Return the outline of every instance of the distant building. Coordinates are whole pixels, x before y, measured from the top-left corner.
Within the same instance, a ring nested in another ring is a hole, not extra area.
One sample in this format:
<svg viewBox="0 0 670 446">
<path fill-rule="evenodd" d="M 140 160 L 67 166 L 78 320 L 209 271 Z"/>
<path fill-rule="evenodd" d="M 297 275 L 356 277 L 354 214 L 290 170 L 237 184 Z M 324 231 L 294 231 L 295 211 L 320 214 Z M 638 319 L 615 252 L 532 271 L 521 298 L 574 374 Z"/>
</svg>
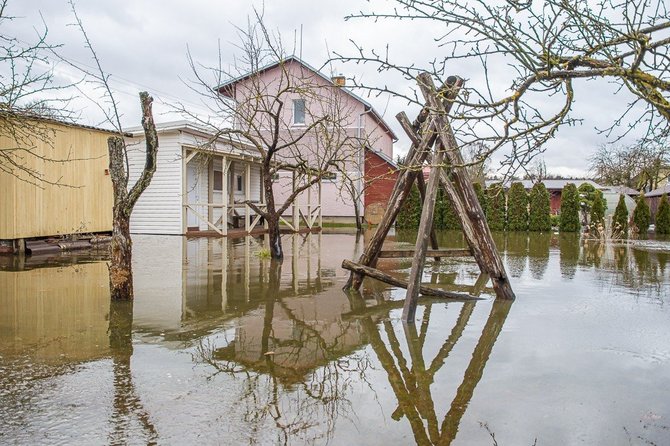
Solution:
<svg viewBox="0 0 670 446">
<path fill-rule="evenodd" d="M 651 223 L 655 223 L 655 218 L 661 198 L 663 194 L 667 194 L 670 198 L 670 184 L 666 184 L 666 185 L 658 188 L 645 194 L 645 199 L 650 208 L 651 216 Z"/>
</svg>

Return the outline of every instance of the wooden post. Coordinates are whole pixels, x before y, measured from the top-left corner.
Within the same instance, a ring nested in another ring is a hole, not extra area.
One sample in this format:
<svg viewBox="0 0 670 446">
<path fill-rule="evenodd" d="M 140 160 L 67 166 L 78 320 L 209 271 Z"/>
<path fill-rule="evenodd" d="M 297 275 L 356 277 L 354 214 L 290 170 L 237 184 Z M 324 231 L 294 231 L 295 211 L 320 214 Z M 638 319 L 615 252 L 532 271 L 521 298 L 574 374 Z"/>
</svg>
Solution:
<svg viewBox="0 0 670 446">
<path fill-rule="evenodd" d="M 429 107 L 432 111 L 431 115 L 435 123 L 435 129 L 441 142 L 445 149 L 445 154 L 452 168 L 455 190 L 448 194 L 456 207 L 458 201 L 463 201 L 462 209 L 456 212 L 465 230 L 465 226 L 471 227 L 469 242 L 476 260 L 483 271 L 488 273 L 491 278 L 497 297 L 507 299 L 514 299 L 515 297 L 502 262 L 485 219 L 484 214 L 464 165 L 465 164 L 447 117 L 447 111 L 439 99 L 438 93 L 428 73 L 421 73 L 418 77 L 420 87 Z M 448 184 L 448 179 L 445 174 L 443 184 Z"/>
<path fill-rule="evenodd" d="M 213 214 L 214 210 L 213 206 L 209 206 L 213 203 L 214 169 L 213 160 L 211 156 L 210 156 L 207 163 L 208 180 L 207 201 L 207 213 L 206 213 L 208 221 L 215 223 L 213 220 Z"/>
<path fill-rule="evenodd" d="M 322 216 L 323 212 L 322 201 L 322 179 L 319 179 L 318 186 L 318 199 L 319 213 L 318 220 L 319 224 L 319 228 L 323 228 Z"/>
<path fill-rule="evenodd" d="M 298 203 L 299 197 L 296 197 L 294 200 L 292 205 L 293 215 L 292 215 L 294 231 L 297 232 L 299 231 L 299 208 Z M 296 192 L 295 191 L 297 184 L 297 178 L 295 170 L 292 173 L 292 192 Z"/>
<path fill-rule="evenodd" d="M 225 156 L 222 159 L 222 193 L 221 191 L 222 199 L 222 234 L 227 237 L 228 221 L 228 212 L 229 208 L 228 193 L 228 185 L 229 187 L 228 175 L 230 168 L 230 160 L 229 162 Z"/>
<path fill-rule="evenodd" d="M 426 186 L 424 177 L 422 172 L 417 175 L 417 186 L 419 191 L 421 202 L 425 201 L 426 191 Z M 436 234 L 434 229 L 434 225 L 431 224 L 430 229 L 430 238 L 431 248 L 434 250 L 439 250 L 439 246 Z M 441 257 L 434 257 L 434 260 L 439 261 Z"/>
<path fill-rule="evenodd" d="M 251 200 L 250 192 L 251 178 L 251 167 L 250 163 L 246 163 L 245 168 L 245 187 L 244 185 L 245 191 L 245 203 L 249 201 Z M 250 232 L 250 215 L 251 209 L 249 205 L 245 204 L 245 232 L 248 233 Z"/>
<path fill-rule="evenodd" d="M 435 204 L 439 183 L 439 173 L 442 168 L 444 156 L 444 151 L 437 149 L 433 161 L 434 165 L 431 168 L 421 215 L 414 255 L 410 275 L 405 302 L 403 309 L 403 320 L 410 323 L 414 318 L 418 301 L 419 291 L 425 263 L 426 251 L 431 233 Z"/>
<path fill-rule="evenodd" d="M 421 111 L 412 126 L 415 132 L 418 131 L 424 138 L 418 142 L 413 141 L 407 156 L 408 161 L 407 168 L 400 171 L 390 198 L 388 207 L 363 253 L 360 257 L 358 263 L 365 266 L 376 266 L 377 256 L 389 231 L 394 223 L 404 201 L 410 193 L 412 185 L 415 180 L 417 173 L 415 169 L 419 170 L 436 138 L 429 130 L 432 126 L 432 121 L 429 117 L 429 110 L 426 105 Z M 463 80 L 451 75 L 441 90 L 447 102 L 445 108 L 449 110 L 460 89 L 463 84 Z M 344 288 L 358 290 L 363 282 L 363 275 L 356 273 L 352 273 Z M 401 121 L 403 113 L 398 113 L 397 118 Z"/>
</svg>

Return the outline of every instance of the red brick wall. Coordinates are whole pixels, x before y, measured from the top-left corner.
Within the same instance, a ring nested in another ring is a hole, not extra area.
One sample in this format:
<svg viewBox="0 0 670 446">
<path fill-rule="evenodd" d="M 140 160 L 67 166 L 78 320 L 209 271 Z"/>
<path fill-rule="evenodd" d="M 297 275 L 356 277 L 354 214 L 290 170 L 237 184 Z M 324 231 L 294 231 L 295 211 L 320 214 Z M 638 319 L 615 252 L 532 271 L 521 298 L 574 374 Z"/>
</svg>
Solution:
<svg viewBox="0 0 670 446">
<path fill-rule="evenodd" d="M 364 205 L 366 208 L 370 205 L 378 202 L 387 203 L 389 199 L 399 173 L 394 168 L 394 167 L 369 149 L 365 151 L 364 169 L 365 183 L 366 187 L 364 193 Z"/>
<path fill-rule="evenodd" d="M 556 215 L 560 213 L 561 199 L 561 195 L 562 191 L 558 190 L 554 190 L 550 191 L 550 205 L 551 211 L 550 211 L 552 215 Z"/>
</svg>

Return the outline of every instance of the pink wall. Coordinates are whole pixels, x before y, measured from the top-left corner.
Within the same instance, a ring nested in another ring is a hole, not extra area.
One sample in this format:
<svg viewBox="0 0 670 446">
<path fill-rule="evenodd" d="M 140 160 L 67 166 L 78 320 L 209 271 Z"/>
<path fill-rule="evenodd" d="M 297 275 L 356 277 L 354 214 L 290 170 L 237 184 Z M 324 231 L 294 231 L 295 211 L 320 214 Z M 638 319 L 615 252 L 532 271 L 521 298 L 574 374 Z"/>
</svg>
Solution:
<svg viewBox="0 0 670 446">
<path fill-rule="evenodd" d="M 348 137 L 349 141 L 338 158 L 343 160 L 350 177 L 355 179 L 363 177 L 364 156 L 360 148 L 360 142 L 350 139 L 360 136 L 366 139 L 366 144 L 392 158 L 393 154 L 393 141 L 391 136 L 380 124 L 371 112 L 366 112 L 364 104 L 295 60 L 290 60 L 282 66 L 277 66 L 241 80 L 236 84 L 231 96 L 235 98 L 242 113 L 248 113 L 256 126 L 267 131 L 273 123 L 267 114 L 251 113 L 251 111 L 266 108 L 257 104 L 257 100 L 268 102 L 273 100 L 278 91 L 284 90 L 289 84 L 298 87 L 281 94 L 284 105 L 280 113 L 281 121 L 280 125 L 281 143 L 289 141 L 304 131 L 313 120 L 325 115 L 338 115 L 346 132 L 332 132 L 331 137 L 342 138 L 345 133 Z M 277 158 L 288 163 L 294 163 L 296 159 L 303 159 L 313 166 L 322 166 L 328 157 L 321 138 L 316 136 L 316 132 L 311 132 L 302 138 L 295 148 L 284 149 L 277 154 Z M 350 195 L 341 192 L 342 186 L 339 172 L 335 182 L 323 181 L 322 203 L 324 216 L 354 216 L 354 208 Z M 277 201 L 284 201 L 291 191 L 291 173 L 281 174 L 275 190 Z M 305 99 L 307 112 L 305 125 L 293 125 L 293 99 Z M 314 189 L 312 202 L 316 204 L 317 196 L 316 189 Z M 300 200 L 306 204 L 306 193 Z M 246 126 L 242 121 L 235 126 Z M 361 205 L 361 215 L 365 211 Z M 263 95 L 256 94 L 261 90 Z"/>
</svg>

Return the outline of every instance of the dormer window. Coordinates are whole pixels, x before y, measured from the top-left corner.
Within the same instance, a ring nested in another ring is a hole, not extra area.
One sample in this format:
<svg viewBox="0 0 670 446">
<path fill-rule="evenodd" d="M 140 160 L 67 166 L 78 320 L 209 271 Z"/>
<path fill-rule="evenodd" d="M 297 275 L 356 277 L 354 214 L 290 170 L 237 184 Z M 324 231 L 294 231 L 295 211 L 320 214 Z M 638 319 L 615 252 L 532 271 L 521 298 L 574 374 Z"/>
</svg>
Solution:
<svg viewBox="0 0 670 446">
<path fill-rule="evenodd" d="M 303 99 L 293 99 L 293 125 L 305 125 L 305 111 L 306 113 L 305 100 Z"/>
</svg>

